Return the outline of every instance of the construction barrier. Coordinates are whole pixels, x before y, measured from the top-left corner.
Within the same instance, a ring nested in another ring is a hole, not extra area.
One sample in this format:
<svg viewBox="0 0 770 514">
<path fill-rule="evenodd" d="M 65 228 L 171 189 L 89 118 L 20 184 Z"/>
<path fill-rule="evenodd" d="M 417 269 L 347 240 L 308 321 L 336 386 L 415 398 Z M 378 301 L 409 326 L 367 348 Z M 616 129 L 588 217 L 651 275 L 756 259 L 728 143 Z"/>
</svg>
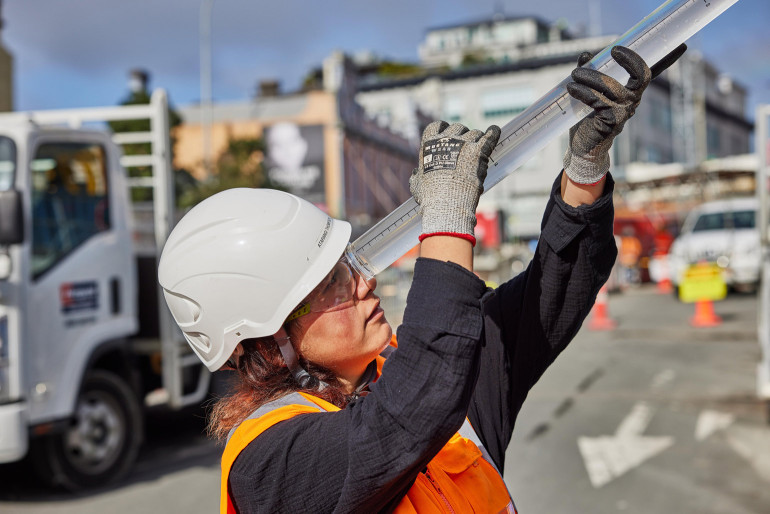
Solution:
<svg viewBox="0 0 770 514">
<path fill-rule="evenodd" d="M 720 325 L 722 321 L 720 317 L 715 314 L 713 302 L 725 298 L 727 291 L 727 287 L 723 277 L 721 268 L 715 263 L 702 262 L 689 267 L 685 273 L 679 288 L 679 296 L 681 301 L 688 303 L 695 303 L 695 314 L 690 320 L 690 324 L 694 327 L 712 327 Z"/>
</svg>

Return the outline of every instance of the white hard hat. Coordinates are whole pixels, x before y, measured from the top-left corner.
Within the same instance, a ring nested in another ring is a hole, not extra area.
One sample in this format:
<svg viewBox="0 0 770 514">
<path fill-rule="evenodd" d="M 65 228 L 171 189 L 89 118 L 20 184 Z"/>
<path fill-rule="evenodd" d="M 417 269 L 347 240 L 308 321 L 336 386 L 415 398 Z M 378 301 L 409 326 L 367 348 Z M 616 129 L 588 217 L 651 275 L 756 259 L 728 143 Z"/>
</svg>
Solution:
<svg viewBox="0 0 770 514">
<path fill-rule="evenodd" d="M 161 255 L 158 276 L 168 307 L 191 347 L 206 366 L 213 371 L 219 369 L 228 359 L 241 340 L 275 334 L 293 310 L 331 270 L 346 248 L 351 232 L 350 224 L 332 218 L 310 203 L 290 194 L 274 190 L 238 188 L 221 192 L 205 200 L 189 211 L 171 232 Z"/>
</svg>

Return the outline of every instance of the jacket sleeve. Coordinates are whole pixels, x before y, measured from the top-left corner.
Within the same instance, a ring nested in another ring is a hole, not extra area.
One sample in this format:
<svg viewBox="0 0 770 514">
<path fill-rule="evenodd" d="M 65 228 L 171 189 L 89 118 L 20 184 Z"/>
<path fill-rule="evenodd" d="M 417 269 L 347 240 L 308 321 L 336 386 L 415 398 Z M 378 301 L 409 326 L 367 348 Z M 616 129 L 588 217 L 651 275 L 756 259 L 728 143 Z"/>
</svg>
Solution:
<svg viewBox="0 0 770 514">
<path fill-rule="evenodd" d="M 402 325 L 398 329 L 398 349 L 389 356 L 379 380 L 373 384 L 369 394 L 352 402 L 339 412 L 300 415 L 271 427 L 250 444 L 235 461 L 229 477 L 231 494 L 240 512 L 375 512 L 392 510 L 406 493 L 419 473 L 460 427 L 466 416 L 479 366 L 480 340 L 483 330 L 481 302 L 486 287 L 476 276 L 457 265 L 426 259 L 418 259 Z"/>
<path fill-rule="evenodd" d="M 613 212 L 612 195 L 615 181 L 608 175 L 603 195 L 592 204 L 576 208 L 568 205 L 560 197 L 560 175 L 554 183 L 542 222 L 540 239 L 533 259 L 526 270 L 487 295 L 484 300 L 485 336 L 481 359 L 481 371 L 469 413 L 470 420 L 499 469 L 503 469 L 505 452 L 511 437 L 516 418 L 529 391 L 546 369 L 575 336 L 593 305 L 598 292 L 609 276 L 617 254 L 613 231 Z"/>
</svg>

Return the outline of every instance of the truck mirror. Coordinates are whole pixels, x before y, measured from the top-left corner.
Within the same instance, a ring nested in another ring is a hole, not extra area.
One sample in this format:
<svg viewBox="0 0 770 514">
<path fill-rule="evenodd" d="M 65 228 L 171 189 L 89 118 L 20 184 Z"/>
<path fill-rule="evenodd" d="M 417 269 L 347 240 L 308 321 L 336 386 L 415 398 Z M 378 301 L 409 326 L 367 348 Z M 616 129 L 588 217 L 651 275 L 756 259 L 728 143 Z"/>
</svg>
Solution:
<svg viewBox="0 0 770 514">
<path fill-rule="evenodd" d="M 7 190 L 5 191 L 0 191 L 0 245 L 6 245 L 19 244 L 23 242 L 24 235 L 23 230 L 23 213 L 21 195 L 17 190 Z"/>
</svg>

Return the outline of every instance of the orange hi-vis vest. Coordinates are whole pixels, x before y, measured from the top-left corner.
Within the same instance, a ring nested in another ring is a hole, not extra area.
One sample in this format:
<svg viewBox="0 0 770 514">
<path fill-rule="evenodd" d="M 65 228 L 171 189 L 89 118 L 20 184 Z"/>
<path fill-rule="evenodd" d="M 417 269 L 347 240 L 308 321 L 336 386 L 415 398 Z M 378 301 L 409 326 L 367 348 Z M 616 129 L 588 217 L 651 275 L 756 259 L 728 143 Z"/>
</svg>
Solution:
<svg viewBox="0 0 770 514">
<path fill-rule="evenodd" d="M 502 477 L 467 419 L 462 427 L 428 464 L 424 472 L 419 473 L 414 483 L 394 511 L 399 514 L 434 513 L 465 513 L 469 512 L 501 514 L 517 512 Z M 260 407 L 231 433 L 224 451 L 221 464 L 222 468 L 220 510 L 221 514 L 233 514 L 237 512 L 228 491 L 228 478 L 231 467 L 242 450 L 264 431 L 276 424 L 300 414 L 339 411 L 339 407 L 306 393 L 292 393 Z M 385 357 L 377 357 L 377 376 L 379 376 Z"/>
</svg>

